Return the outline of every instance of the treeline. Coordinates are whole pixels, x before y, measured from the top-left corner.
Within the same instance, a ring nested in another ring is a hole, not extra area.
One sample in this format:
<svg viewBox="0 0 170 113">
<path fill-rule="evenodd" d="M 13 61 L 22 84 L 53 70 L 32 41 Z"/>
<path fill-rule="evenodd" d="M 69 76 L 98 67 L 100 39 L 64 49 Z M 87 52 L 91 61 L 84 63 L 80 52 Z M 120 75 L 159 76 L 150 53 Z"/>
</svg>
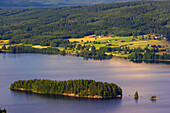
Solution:
<svg viewBox="0 0 170 113">
<path fill-rule="evenodd" d="M 84 45 L 79 44 L 74 48 L 79 51 L 81 52 L 76 52 L 77 57 L 78 56 L 81 56 L 85 58 L 101 59 L 108 59 L 114 57 L 112 55 L 108 55 L 104 53 L 106 52 L 102 49 L 95 49 L 97 48 L 93 45 L 86 45 L 82 44 Z"/>
<path fill-rule="evenodd" d="M 38 44 L 44 42 L 49 42 L 55 39 L 65 39 L 72 38 L 81 37 L 94 34 L 97 35 L 109 35 L 111 34 L 119 36 L 129 36 L 134 35 L 134 36 L 152 33 L 161 34 L 167 35 L 167 38 L 169 38 L 169 34 L 168 34 L 170 30 L 168 26 L 169 26 L 169 9 L 170 1 L 135 1 L 133 2 L 116 3 L 108 4 L 103 4 L 91 6 L 73 6 L 54 8 L 40 8 L 24 9 L 10 10 L 0 11 L 0 39 L 10 39 L 12 43 L 31 42 L 32 44 L 36 43 Z"/>
<path fill-rule="evenodd" d="M 160 51 L 166 51 L 164 50 L 160 50 L 157 48 L 150 49 L 147 47 L 143 49 L 139 47 L 137 48 L 130 49 L 130 48 L 126 46 L 114 47 L 102 47 L 98 49 L 94 48 L 96 47 L 92 45 L 82 45 L 78 44 L 78 45 L 72 43 L 68 43 L 68 46 L 66 43 L 64 46 L 58 46 L 66 48 L 63 50 L 62 51 L 55 47 L 49 47 L 40 49 L 31 47 L 32 46 L 19 45 L 21 46 L 8 46 L 10 47 L 6 48 L 5 44 L 0 51 L 0 53 L 8 52 L 9 53 L 33 53 L 52 54 L 62 54 L 60 55 L 73 54 L 74 52 L 74 55 L 83 57 L 87 59 L 89 58 L 94 59 L 100 60 L 105 59 L 109 59 L 113 57 L 112 53 L 120 54 L 125 55 L 127 54 L 129 59 L 132 61 L 140 61 L 138 62 L 149 60 L 153 60 L 151 61 L 158 60 L 163 61 L 170 60 L 170 54 L 165 53 L 162 55 L 155 54 Z M 62 43 L 58 45 L 63 45 Z M 105 54 L 108 53 L 110 54 Z"/>
<path fill-rule="evenodd" d="M 10 51 L 7 52 L 14 53 L 35 53 L 50 54 L 60 54 L 64 55 L 67 54 L 63 51 L 58 50 L 60 49 L 50 47 L 46 48 L 39 49 L 31 47 L 32 46 L 27 46 L 22 45 L 18 46 L 10 46 L 6 49 Z"/>
<path fill-rule="evenodd" d="M 4 107 L 3 111 L 0 107 L 0 113 L 7 113 L 7 111 Z"/>
<path fill-rule="evenodd" d="M 139 46 L 138 48 L 134 49 L 132 54 L 131 54 L 127 57 L 132 61 L 138 61 L 139 62 L 149 60 L 153 61 L 156 60 L 161 60 L 159 61 L 164 60 L 162 61 L 170 60 L 170 54 L 164 53 L 162 54 L 164 55 L 158 55 L 155 53 L 160 51 L 158 48 L 154 49 L 156 48 L 152 49 L 148 49 L 148 47 L 147 47 L 143 49 L 142 50 Z"/>
<path fill-rule="evenodd" d="M 135 52 L 128 56 L 128 58 L 132 61 L 140 61 L 138 62 L 142 61 L 149 60 L 155 61 L 153 60 L 160 60 L 161 61 L 162 60 L 167 61 L 165 60 L 170 60 L 170 54 L 165 53 L 162 55 L 158 55 L 153 52 L 147 52 L 143 54 L 139 52 Z"/>
<path fill-rule="evenodd" d="M 165 50 L 160 50 L 157 48 L 150 49 L 147 47 L 143 49 L 139 47 L 137 48 L 131 49 L 128 47 L 112 47 L 114 48 L 108 47 L 103 47 L 99 49 L 102 50 L 104 52 L 116 52 L 124 54 L 129 54 L 128 59 L 130 59 L 132 61 L 138 61 L 153 60 L 151 61 L 158 60 L 162 60 L 167 61 L 165 60 L 170 60 L 170 54 L 165 53 L 162 55 L 157 55 L 156 53 L 160 51 L 164 51 Z"/>
<path fill-rule="evenodd" d="M 22 90 L 32 91 L 37 93 L 50 94 L 58 94 L 62 95 L 65 94 L 69 95 L 70 94 L 74 94 L 74 96 L 81 97 L 98 96 L 104 98 L 114 98 L 118 95 L 122 95 L 122 89 L 115 84 L 111 83 L 101 82 L 96 82 L 93 80 L 82 80 L 84 79 L 78 80 L 58 81 L 48 80 L 43 80 L 36 79 L 32 80 L 21 80 L 15 81 L 12 85 L 11 83 L 10 89 L 19 90 L 22 88 L 24 89 Z"/>
<path fill-rule="evenodd" d="M 31 47 L 32 46 L 19 45 L 21 46 L 10 46 L 7 48 L 6 49 L 4 45 L 2 49 L 6 51 L 4 51 L 0 50 L 0 53 L 8 52 L 9 53 L 35 53 L 50 54 L 59 54 L 63 55 L 70 54 L 70 53 L 66 51 L 68 50 L 80 50 L 80 49 L 75 46 L 68 44 L 68 45 L 63 46 L 66 48 L 62 51 L 60 50 L 55 47 L 49 47 L 40 49 Z M 84 46 L 82 51 L 82 48 L 81 50 L 79 53 L 78 51 L 74 54 L 77 56 L 80 56 L 86 58 L 86 59 L 90 58 L 99 60 L 112 58 L 112 55 L 108 55 L 102 50 L 100 50 L 102 49 L 96 50 L 94 46 Z"/>
</svg>

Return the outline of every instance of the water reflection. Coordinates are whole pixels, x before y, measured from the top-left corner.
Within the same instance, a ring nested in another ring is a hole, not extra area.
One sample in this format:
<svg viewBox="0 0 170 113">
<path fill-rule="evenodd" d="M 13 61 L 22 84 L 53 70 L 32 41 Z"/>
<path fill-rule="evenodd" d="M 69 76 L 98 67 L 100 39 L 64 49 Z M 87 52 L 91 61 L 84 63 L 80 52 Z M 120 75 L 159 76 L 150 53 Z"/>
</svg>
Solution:
<svg viewBox="0 0 170 113">
<path fill-rule="evenodd" d="M 76 101 L 96 101 L 101 102 L 106 101 L 110 101 L 110 100 L 115 102 L 116 103 L 121 103 L 122 99 L 121 98 L 107 99 L 98 99 L 84 98 L 71 97 L 67 96 L 52 94 L 41 94 L 33 93 L 29 91 L 23 91 L 15 90 L 11 90 L 11 95 L 15 96 L 13 97 L 18 96 L 23 96 L 28 98 L 33 97 L 31 98 L 35 98 L 39 97 L 37 98 L 52 99 L 61 100 Z"/>
<path fill-rule="evenodd" d="M 161 64 L 159 63 L 166 64 L 170 64 L 170 61 L 157 61 L 151 60 L 152 61 L 147 60 L 149 61 L 146 60 L 144 61 L 131 61 L 134 63 L 140 63 L 145 62 L 143 63 L 150 64 L 148 63 L 153 64 Z"/>
<path fill-rule="evenodd" d="M 125 58 L 119 58 L 115 57 L 111 58 L 86 58 L 77 56 L 79 58 L 83 59 L 89 61 L 87 60 L 93 61 L 91 60 L 98 61 L 106 61 L 111 60 L 115 59 L 113 60 L 117 59 L 119 61 L 117 62 L 116 60 L 117 63 L 121 61 L 119 60 L 125 61 L 123 62 L 128 62 L 129 63 L 130 62 L 138 64 L 143 64 L 141 63 L 150 64 L 170 64 L 170 61 L 152 61 L 154 60 L 148 61 L 150 60 L 142 61 L 130 61 L 129 59 Z M 4 56 L 1 58 L 5 59 L 6 57 L 11 58 L 15 58 L 13 59 L 18 58 L 21 56 L 22 58 L 23 55 L 28 56 L 26 55 L 31 56 L 37 53 L 32 54 L 28 53 L 11 54 L 9 53 L 0 53 L 0 55 Z M 42 55 L 46 56 L 44 55 L 51 56 L 55 56 L 70 57 L 68 56 L 72 57 L 76 57 L 76 56 L 68 55 L 63 55 L 65 56 L 61 55 L 56 55 L 44 54 L 40 54 L 38 55 Z"/>
<path fill-rule="evenodd" d="M 86 112 L 91 113 L 113 113 L 120 110 L 121 108 L 122 99 L 93 99 L 77 98 L 64 96 L 58 95 L 49 95 L 35 94 L 30 92 L 12 91 L 11 90 L 11 95 L 16 99 L 14 100 L 19 102 L 17 102 L 18 106 L 17 107 L 18 109 L 14 111 L 22 112 L 27 113 L 35 112 L 38 113 L 88 113 Z M 8 108 L 11 110 L 15 109 L 8 106 L 7 108 Z M 31 110 L 29 109 L 29 112 L 23 110 L 28 110 L 31 106 Z M 26 107 L 26 109 L 23 109 L 23 107 Z M 21 101 L 22 99 L 22 103 Z M 21 107 L 18 107 L 19 106 Z"/>
<path fill-rule="evenodd" d="M 151 100 L 151 102 L 156 103 L 157 100 Z"/>
<path fill-rule="evenodd" d="M 137 105 L 138 102 L 138 99 L 134 99 Z"/>
</svg>

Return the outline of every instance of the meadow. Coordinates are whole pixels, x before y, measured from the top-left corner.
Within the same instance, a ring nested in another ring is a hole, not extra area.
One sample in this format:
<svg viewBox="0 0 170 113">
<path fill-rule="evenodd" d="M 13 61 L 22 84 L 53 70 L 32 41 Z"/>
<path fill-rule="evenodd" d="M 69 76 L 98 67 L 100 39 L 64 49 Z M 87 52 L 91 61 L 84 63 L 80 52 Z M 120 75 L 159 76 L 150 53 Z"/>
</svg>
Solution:
<svg viewBox="0 0 170 113">
<path fill-rule="evenodd" d="M 102 47 L 129 47 L 131 49 L 137 48 L 139 47 L 143 49 L 147 47 L 149 46 L 147 45 L 160 45 L 163 47 L 158 49 L 160 50 L 164 49 L 169 50 L 170 48 L 170 43 L 164 39 L 159 40 L 155 40 L 152 38 L 149 40 L 144 40 L 140 38 L 135 38 L 132 36 L 128 36 L 124 37 L 120 36 L 95 36 L 93 37 L 89 36 L 85 36 L 82 38 L 71 38 L 67 40 L 70 40 L 68 41 L 77 45 L 95 46 L 95 47 L 97 50 L 101 48 Z M 18 46 L 23 45 L 23 43 L 15 44 L 8 45 L 9 41 L 10 40 L 0 40 L 0 50 L 5 43 L 7 49 L 10 46 Z M 124 52 L 120 52 L 116 51 L 114 52 L 110 52 L 108 53 L 106 52 L 107 55 L 112 54 L 113 56 L 122 57 L 127 57 L 131 54 L 124 54 Z M 64 47 L 52 47 L 59 49 L 61 51 L 65 50 L 67 53 L 72 54 L 76 54 L 76 52 L 82 52 L 79 50 L 74 50 L 67 48 L 67 49 Z M 24 44 L 24 46 L 30 46 L 34 48 L 41 49 L 51 47 L 51 46 L 34 45 L 32 44 Z M 163 55 L 164 53 L 168 53 L 165 51 L 160 51 L 155 54 L 159 55 Z M 144 35 L 144 37 L 147 37 L 147 35 Z M 149 47 L 149 49 L 152 49 L 152 47 Z M 124 42 L 121 42 L 122 41 Z"/>
</svg>

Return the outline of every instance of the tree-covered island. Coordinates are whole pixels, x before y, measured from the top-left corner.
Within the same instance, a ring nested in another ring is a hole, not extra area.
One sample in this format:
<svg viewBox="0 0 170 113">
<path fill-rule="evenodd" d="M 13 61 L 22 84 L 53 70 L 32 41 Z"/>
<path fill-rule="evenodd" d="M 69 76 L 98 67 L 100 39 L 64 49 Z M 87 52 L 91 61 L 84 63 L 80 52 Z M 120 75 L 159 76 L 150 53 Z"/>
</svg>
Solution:
<svg viewBox="0 0 170 113">
<path fill-rule="evenodd" d="M 111 83 L 101 82 L 97 82 L 93 80 L 82 80 L 84 79 L 77 80 L 59 81 L 39 79 L 35 79 L 33 80 L 18 80 L 11 84 L 10 88 L 11 90 L 30 91 L 34 93 L 43 94 L 55 94 L 69 96 L 75 97 L 92 98 L 111 98 L 122 97 L 122 89 L 115 84 Z"/>
</svg>

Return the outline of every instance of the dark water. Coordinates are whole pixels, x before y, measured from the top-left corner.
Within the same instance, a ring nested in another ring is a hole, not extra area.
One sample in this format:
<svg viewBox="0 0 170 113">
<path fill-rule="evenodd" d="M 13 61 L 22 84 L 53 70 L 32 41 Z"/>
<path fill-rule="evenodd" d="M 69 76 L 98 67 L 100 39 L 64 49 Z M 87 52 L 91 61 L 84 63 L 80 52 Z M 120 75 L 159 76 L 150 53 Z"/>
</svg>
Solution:
<svg viewBox="0 0 170 113">
<path fill-rule="evenodd" d="M 0 107 L 4 108 L 5 107 L 8 111 L 8 113 L 169 113 L 170 109 L 170 65 L 162 64 L 136 64 L 124 59 L 114 58 L 110 60 L 99 61 L 89 60 L 83 60 L 83 58 L 71 56 L 50 55 L 32 54 L 0 54 Z M 10 90 L 9 87 L 11 83 L 17 80 L 31 79 L 35 79 L 40 79 L 62 80 L 79 79 L 92 79 L 98 81 L 108 82 L 112 82 L 117 84 L 122 87 L 124 95 L 122 99 L 108 99 L 104 100 L 86 99 L 81 99 L 61 96 L 51 95 L 41 95 L 23 92 L 13 91 Z M 133 95 L 136 89 L 141 97 L 138 101 L 134 100 L 132 96 L 129 97 L 128 95 Z M 148 99 L 153 95 L 155 95 L 161 99 L 153 102 Z"/>
</svg>

